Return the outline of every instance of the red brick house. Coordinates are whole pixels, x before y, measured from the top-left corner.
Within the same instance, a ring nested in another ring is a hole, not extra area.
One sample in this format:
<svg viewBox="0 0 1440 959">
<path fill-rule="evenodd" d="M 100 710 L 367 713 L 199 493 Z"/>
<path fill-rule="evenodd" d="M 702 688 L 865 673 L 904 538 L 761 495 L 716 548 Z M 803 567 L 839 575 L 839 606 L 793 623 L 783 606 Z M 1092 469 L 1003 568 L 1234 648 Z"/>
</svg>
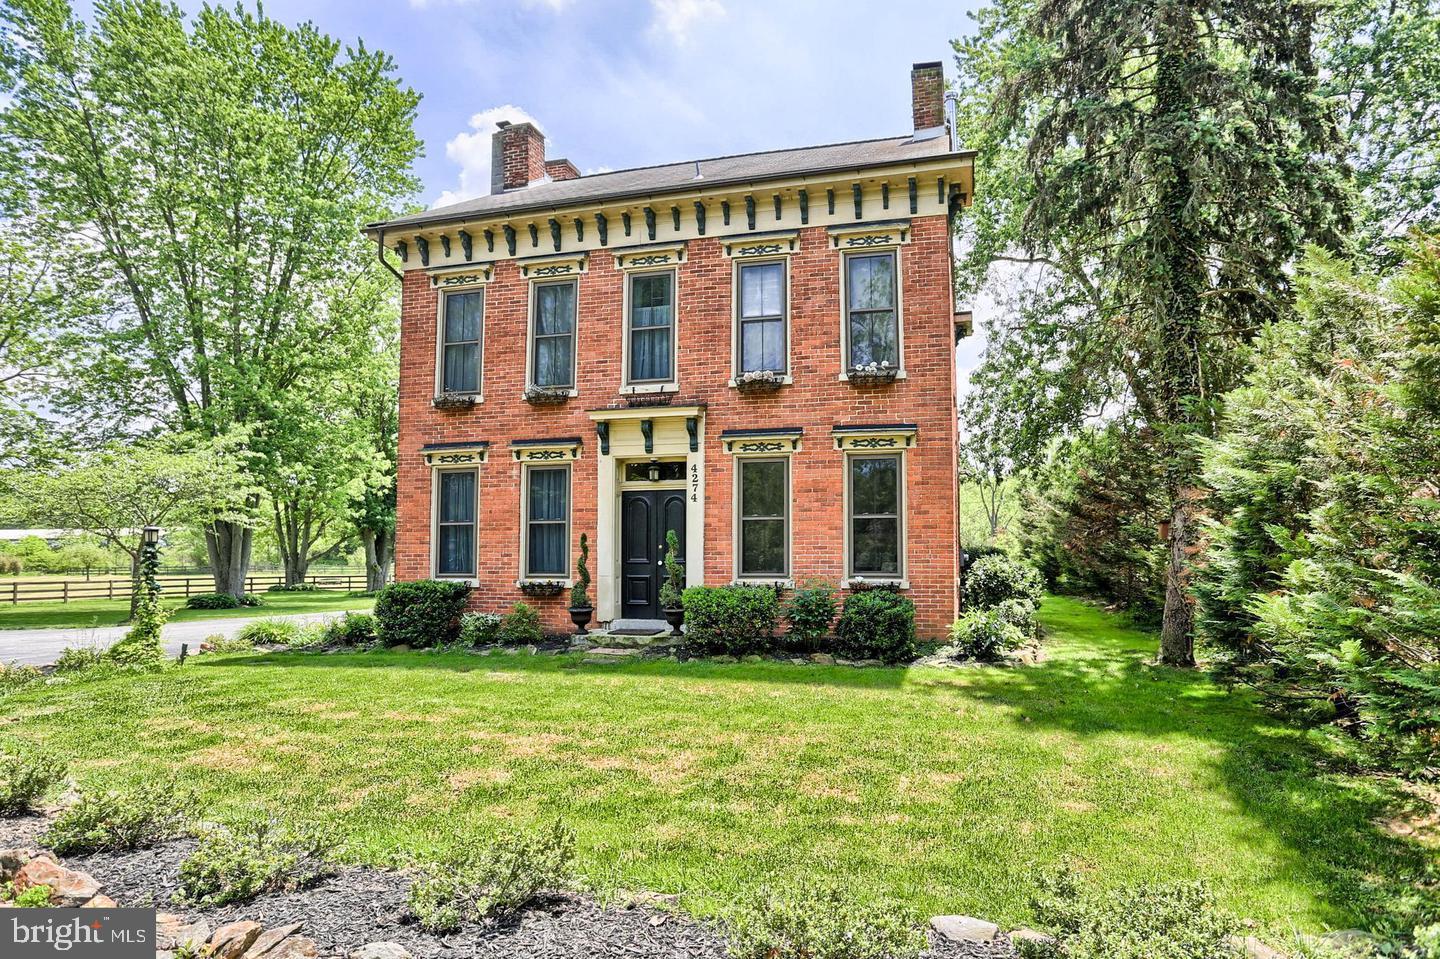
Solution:
<svg viewBox="0 0 1440 959">
<path fill-rule="evenodd" d="M 885 139 L 749 154 L 583 176 L 569 160 L 546 159 L 544 135 L 531 124 L 504 125 L 495 133 L 492 194 L 367 228 L 403 280 L 397 579 L 454 577 L 474 583 L 476 608 L 500 611 L 527 595 L 550 627 L 563 628 L 581 533 L 588 534 L 597 621 L 656 620 L 666 529 L 678 532 L 689 584 L 885 581 L 914 598 L 921 636 L 943 632 L 958 607 L 954 346 L 968 314 L 958 314 L 952 296 L 950 218 L 973 194 L 972 153 L 957 150 L 945 120 L 942 66 L 928 62 L 912 70 L 913 131 Z"/>
</svg>

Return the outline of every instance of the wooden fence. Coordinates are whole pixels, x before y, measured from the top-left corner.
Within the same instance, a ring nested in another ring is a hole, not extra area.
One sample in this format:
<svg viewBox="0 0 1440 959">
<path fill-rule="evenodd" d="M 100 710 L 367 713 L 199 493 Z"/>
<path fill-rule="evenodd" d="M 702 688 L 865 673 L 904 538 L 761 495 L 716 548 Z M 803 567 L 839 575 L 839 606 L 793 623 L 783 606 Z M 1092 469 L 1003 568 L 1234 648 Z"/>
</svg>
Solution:
<svg viewBox="0 0 1440 959">
<path fill-rule="evenodd" d="M 113 578 L 104 580 L 76 581 L 0 581 L 0 603 L 17 604 L 25 602 L 67 602 L 79 600 L 130 600 L 134 583 L 128 578 Z M 214 579 L 209 576 L 162 576 L 157 577 L 162 597 L 185 597 L 214 591 Z M 322 590 L 363 591 L 367 584 L 365 574 L 342 574 L 316 573 L 305 576 L 305 582 Z M 264 593 L 269 587 L 283 584 L 285 578 L 280 574 L 247 576 L 245 592 Z"/>
</svg>

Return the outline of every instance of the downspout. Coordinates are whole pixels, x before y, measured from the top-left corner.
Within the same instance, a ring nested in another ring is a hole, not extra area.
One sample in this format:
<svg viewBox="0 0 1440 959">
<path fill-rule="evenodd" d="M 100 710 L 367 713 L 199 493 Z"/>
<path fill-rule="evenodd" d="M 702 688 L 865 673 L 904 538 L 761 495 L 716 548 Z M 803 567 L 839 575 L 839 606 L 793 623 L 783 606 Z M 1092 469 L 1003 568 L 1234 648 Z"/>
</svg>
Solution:
<svg viewBox="0 0 1440 959">
<path fill-rule="evenodd" d="M 384 255 L 384 242 L 385 232 L 383 228 L 378 231 L 377 242 L 377 259 L 393 276 L 403 284 L 404 279 L 403 274 L 395 269 L 386 259 Z"/>
</svg>

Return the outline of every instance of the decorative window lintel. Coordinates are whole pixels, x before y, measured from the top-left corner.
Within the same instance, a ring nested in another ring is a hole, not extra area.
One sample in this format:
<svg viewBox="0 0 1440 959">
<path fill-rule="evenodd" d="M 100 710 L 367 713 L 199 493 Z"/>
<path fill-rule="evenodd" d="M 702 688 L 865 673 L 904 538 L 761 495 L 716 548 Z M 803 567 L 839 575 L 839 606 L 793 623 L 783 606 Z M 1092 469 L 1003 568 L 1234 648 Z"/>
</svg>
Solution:
<svg viewBox="0 0 1440 959">
<path fill-rule="evenodd" d="M 686 247 L 684 243 L 671 243 L 667 244 L 640 246 L 618 251 L 614 254 L 616 269 L 633 270 L 677 265 L 686 262 Z"/>
<path fill-rule="evenodd" d="M 908 244 L 910 239 L 911 225 L 908 219 L 891 221 L 856 224 L 839 227 L 832 227 L 827 230 L 832 249 L 843 250 L 860 250 L 879 247 L 890 247 Z"/>
<path fill-rule="evenodd" d="M 479 441 L 471 443 L 439 444 L 423 447 L 421 451 L 427 464 L 433 468 L 481 464 L 486 461 L 489 445 L 488 441 Z"/>
<path fill-rule="evenodd" d="M 568 255 L 526 258 L 519 261 L 521 275 L 528 279 L 541 279 L 574 276 L 588 272 L 588 256 L 584 254 L 566 254 Z"/>
<path fill-rule="evenodd" d="M 518 440 L 510 442 L 510 450 L 515 461 L 530 463 L 555 462 L 566 462 L 578 460 L 580 456 L 582 441 L 578 436 L 552 439 Z"/>
<path fill-rule="evenodd" d="M 793 453 L 800 451 L 803 432 L 801 427 L 789 428 L 763 429 L 740 429 L 723 431 L 720 436 L 725 452 L 736 455 L 769 455 Z"/>
<path fill-rule="evenodd" d="M 432 288 L 447 290 L 481 286 L 491 281 L 493 270 L 493 263 L 467 265 L 463 268 L 433 271 L 429 273 Z"/>
<path fill-rule="evenodd" d="M 748 259 L 772 256 L 788 255 L 798 251 L 799 243 L 799 231 L 782 231 L 772 233 L 743 235 L 722 240 L 722 246 L 726 256 L 736 259 Z"/>
<path fill-rule="evenodd" d="M 861 452 L 866 451 L 899 451 L 911 448 L 917 443 L 918 426 L 911 424 L 889 424 L 873 426 L 837 426 L 832 429 L 836 450 Z"/>
</svg>

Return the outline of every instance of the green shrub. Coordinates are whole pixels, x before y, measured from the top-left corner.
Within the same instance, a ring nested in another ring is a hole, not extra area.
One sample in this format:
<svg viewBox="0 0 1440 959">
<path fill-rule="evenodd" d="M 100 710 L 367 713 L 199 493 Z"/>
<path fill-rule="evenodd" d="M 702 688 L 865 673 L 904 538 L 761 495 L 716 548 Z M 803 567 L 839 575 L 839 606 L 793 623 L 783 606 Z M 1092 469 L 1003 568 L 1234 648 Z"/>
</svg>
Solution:
<svg viewBox="0 0 1440 959">
<path fill-rule="evenodd" d="M 120 851 L 149 847 L 178 835 L 182 830 L 193 801 L 188 795 L 179 794 L 172 783 L 150 783 L 125 791 L 84 791 L 77 802 L 63 811 L 40 837 L 40 842 L 61 855 L 102 851 Z"/>
<path fill-rule="evenodd" d="M 415 648 L 452 644 L 458 636 L 460 620 L 470 593 L 470 586 L 460 582 L 433 580 L 421 580 L 390 584 L 380 592 L 374 609 L 381 640 L 388 646 L 405 644 Z"/>
<path fill-rule="evenodd" d="M 1100 890 L 1082 886 L 1074 870 L 1064 869 L 1039 876 L 1040 894 L 1032 904 L 1039 921 L 1050 929 L 1055 941 L 1030 955 L 1058 959 L 1198 959 L 1238 959 L 1242 954 L 1235 944 L 1241 928 L 1237 920 L 1220 909 L 1207 887 L 1201 883 L 1145 883 Z"/>
<path fill-rule="evenodd" d="M 6 882 L 7 890 L 12 893 L 11 901 L 13 906 L 19 908 L 49 908 L 52 892 L 51 886 L 44 884 L 39 884 L 30 887 L 18 894 L 13 894 L 13 884 Z"/>
<path fill-rule="evenodd" d="M 11 663 L 7 664 L 0 663 L 0 696 L 23 689 L 44 679 L 44 675 L 36 666 L 28 664 Z"/>
<path fill-rule="evenodd" d="M 789 624 L 788 637 L 796 647 L 815 650 L 829 634 L 836 616 L 837 608 L 834 588 L 826 582 L 815 581 L 794 592 L 785 608 L 785 616 Z"/>
<path fill-rule="evenodd" d="M 587 534 L 582 533 L 580 537 L 580 553 L 576 565 L 576 578 L 571 588 L 570 603 L 571 608 L 584 608 L 592 606 L 588 590 L 591 583 L 591 577 L 588 566 L 589 550 Z"/>
<path fill-rule="evenodd" d="M 712 654 L 742 655 L 762 652 L 770 648 L 779 614 L 779 604 L 776 591 L 768 586 L 735 585 L 718 587 L 692 586 L 683 592 L 687 643 L 702 652 Z"/>
<path fill-rule="evenodd" d="M 1003 601 L 993 608 L 1003 621 L 1019 630 L 1026 640 L 1036 638 L 1040 635 L 1040 627 L 1036 615 L 1036 605 L 1027 600 L 1018 598 Z"/>
<path fill-rule="evenodd" d="M 17 576 L 23 571 L 24 567 L 23 561 L 17 557 L 0 554 L 0 575 L 8 575 Z"/>
<path fill-rule="evenodd" d="M 171 614 L 160 604 L 158 592 L 146 592 L 141 598 L 136 608 L 130 628 L 122 639 L 113 644 L 105 653 L 106 659 L 122 667 L 149 668 L 158 665 L 163 658 L 163 649 L 161 643 L 161 630 Z"/>
<path fill-rule="evenodd" d="M 461 644 L 471 646 L 489 645 L 499 642 L 501 625 L 503 620 L 499 614 L 475 612 L 462 615 L 459 640 Z"/>
<path fill-rule="evenodd" d="M 101 649 L 93 647 L 66 647 L 53 664 L 54 673 L 58 675 L 81 673 L 94 668 L 104 662 L 104 653 Z"/>
<path fill-rule="evenodd" d="M 186 607 L 190 609 L 234 609 L 244 607 L 258 607 L 264 605 L 263 599 L 259 596 L 247 593 L 237 597 L 227 593 L 203 593 L 189 597 L 186 602 Z"/>
<path fill-rule="evenodd" d="M 837 654 L 852 659 L 878 659 L 888 663 L 906 662 L 915 658 L 917 650 L 913 602 L 895 592 L 877 589 L 851 594 L 847 597 L 836 630 L 837 641 L 835 647 Z"/>
<path fill-rule="evenodd" d="M 1039 572 L 1033 567 L 1000 554 L 992 554 L 980 558 L 971 565 L 965 574 L 963 596 L 965 609 L 987 609 L 995 607 L 1006 600 L 1019 599 L 1038 605 L 1043 595 L 1043 584 Z"/>
<path fill-rule="evenodd" d="M 329 620 L 322 628 L 321 640 L 328 645 L 363 646 L 375 643 L 378 638 L 377 620 L 373 615 L 366 613 L 353 613 L 347 612 L 341 617 Z"/>
<path fill-rule="evenodd" d="M 246 623 L 235 635 L 236 639 L 251 646 L 284 645 L 293 645 L 300 634 L 300 628 L 294 621 L 272 618 L 262 618 Z"/>
<path fill-rule="evenodd" d="M 905 959 L 919 955 L 926 945 L 926 938 L 916 919 L 894 905 L 857 898 L 836 883 L 810 880 L 783 889 L 765 888 L 741 903 L 727 923 L 731 954 L 739 959 Z"/>
<path fill-rule="evenodd" d="M 508 646 L 517 646 L 535 644 L 542 641 L 543 633 L 538 613 L 534 608 L 523 602 L 516 602 L 501 619 L 497 633 L 497 641 Z"/>
<path fill-rule="evenodd" d="M 987 661 L 999 660 L 1008 652 L 1022 645 L 1025 639 L 1024 633 L 1014 625 L 997 609 L 971 609 L 960 616 L 950 627 L 950 642 L 957 647 L 956 653 L 959 658 Z"/>
<path fill-rule="evenodd" d="M 671 609 L 683 606 L 683 597 L 686 572 L 684 564 L 678 560 L 679 548 L 678 536 L 675 530 L 671 529 L 666 532 L 665 549 L 663 560 L 666 577 L 660 588 L 658 599 L 662 608 Z"/>
<path fill-rule="evenodd" d="M 254 643 L 242 635 L 228 636 L 221 634 L 212 634 L 203 640 L 201 646 L 202 651 L 213 653 L 226 653 L 249 652 L 254 650 Z"/>
<path fill-rule="evenodd" d="M 217 828 L 205 832 L 194 852 L 183 861 L 180 868 L 180 892 L 186 901 L 199 906 L 216 906 L 251 900 L 261 894 L 303 889 L 335 871 L 330 860 L 335 844 L 318 831 L 285 827 L 271 820 L 256 820 L 231 829 Z"/>
<path fill-rule="evenodd" d="M 505 834 L 489 845 L 468 840 L 447 860 L 422 868 L 409 892 L 409 907 L 423 928 L 435 934 L 455 930 L 462 922 L 507 916 L 547 893 L 559 891 L 571 883 L 575 841 L 574 831 L 559 821 L 541 832 Z"/>
<path fill-rule="evenodd" d="M 306 593 L 319 591 L 319 587 L 315 584 L 302 582 L 294 585 L 287 585 L 280 583 L 268 587 L 267 592 L 288 593 Z"/>
<path fill-rule="evenodd" d="M 37 802 L 50 788 L 63 780 L 66 771 L 63 763 L 51 757 L 19 749 L 11 750 L 0 756 L 0 816 L 17 816 L 33 810 Z"/>
</svg>

